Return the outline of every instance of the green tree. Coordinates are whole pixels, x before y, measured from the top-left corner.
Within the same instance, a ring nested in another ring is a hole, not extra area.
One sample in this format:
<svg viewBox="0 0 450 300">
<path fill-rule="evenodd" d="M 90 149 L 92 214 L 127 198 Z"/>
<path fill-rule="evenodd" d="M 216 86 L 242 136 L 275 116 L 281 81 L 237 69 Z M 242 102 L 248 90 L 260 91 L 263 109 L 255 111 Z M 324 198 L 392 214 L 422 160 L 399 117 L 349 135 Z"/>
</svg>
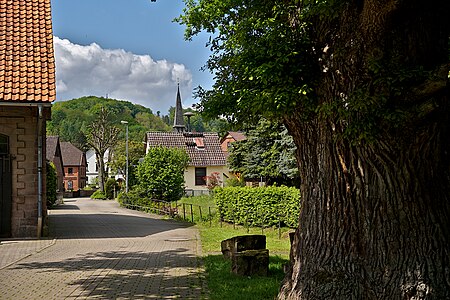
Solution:
<svg viewBox="0 0 450 300">
<path fill-rule="evenodd" d="M 129 174 L 128 183 L 130 187 L 138 183 L 136 175 L 136 170 L 139 163 L 139 159 L 143 158 L 145 155 L 145 150 L 144 145 L 140 142 L 133 141 L 129 141 L 128 149 L 129 157 L 129 163 L 128 170 Z M 126 164 L 126 148 L 125 141 L 123 140 L 117 143 L 114 148 L 113 153 L 114 153 L 113 158 L 109 165 L 114 172 L 120 174 L 125 174 Z"/>
<path fill-rule="evenodd" d="M 262 116 L 283 121 L 297 146 L 296 156 L 300 167 L 302 210 L 291 253 L 291 265 L 280 290 L 279 299 L 450 299 L 449 273 L 450 241 L 449 119 L 450 111 L 448 86 L 449 60 L 450 2 L 445 0 L 387 1 L 376 0 L 358 1 L 321 0 L 317 1 L 186 0 L 186 11 L 178 20 L 187 26 L 186 37 L 190 39 L 202 30 L 212 33 L 209 45 L 213 52 L 206 66 L 215 74 L 216 81 L 211 91 L 198 89 L 201 113 L 213 116 L 224 115 L 232 122 L 247 121 Z"/>
<path fill-rule="evenodd" d="M 52 107 L 52 118 L 47 127 L 47 134 L 59 136 L 61 140 L 70 142 L 78 147 L 79 149 L 88 150 L 87 140 L 85 132 L 87 131 L 88 125 L 92 123 L 103 107 L 107 107 L 110 112 L 110 120 L 112 124 L 120 124 L 120 121 L 124 120 L 129 122 L 129 137 L 130 141 L 142 141 L 147 131 L 171 131 L 172 127 L 165 124 L 163 120 L 152 113 L 151 109 L 125 101 L 99 97 L 90 96 L 54 103 Z M 120 137 L 125 135 L 124 131 L 120 131 Z"/>
<path fill-rule="evenodd" d="M 137 168 L 138 188 L 150 196 L 157 199 L 169 201 L 177 200 L 181 198 L 184 192 L 184 172 L 188 164 L 189 158 L 186 152 L 181 149 L 161 147 L 150 148 L 143 161 Z"/>
<path fill-rule="evenodd" d="M 262 177 L 269 185 L 275 183 L 287 185 L 298 185 L 299 179 L 299 174 L 295 156 L 296 147 L 291 136 L 287 133 L 287 129 L 282 124 L 270 122 L 262 118 L 254 128 L 246 132 L 247 139 L 239 142 L 235 142 L 230 145 L 230 154 L 228 160 L 232 171 L 240 173 L 248 180 L 258 180 Z"/>
</svg>

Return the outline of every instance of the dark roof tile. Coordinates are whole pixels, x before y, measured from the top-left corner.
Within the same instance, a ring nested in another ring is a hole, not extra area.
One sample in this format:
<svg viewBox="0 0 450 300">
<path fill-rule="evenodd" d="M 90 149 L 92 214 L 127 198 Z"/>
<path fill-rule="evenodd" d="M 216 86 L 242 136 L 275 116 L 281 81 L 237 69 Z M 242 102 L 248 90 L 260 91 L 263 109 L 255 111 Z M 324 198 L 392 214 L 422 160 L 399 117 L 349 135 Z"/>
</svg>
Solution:
<svg viewBox="0 0 450 300">
<path fill-rule="evenodd" d="M 63 160 L 63 165 L 66 166 L 79 166 L 82 164 L 83 160 L 84 153 L 72 144 L 69 142 L 60 142 L 61 151 L 61 155 Z"/>
<path fill-rule="evenodd" d="M 220 146 L 218 135 L 215 133 L 188 133 L 166 132 L 148 132 L 146 135 L 146 142 L 149 147 L 155 147 L 160 146 L 184 149 L 188 153 L 190 160 L 189 166 L 222 166 L 226 165 L 226 161 L 225 156 Z"/>
</svg>

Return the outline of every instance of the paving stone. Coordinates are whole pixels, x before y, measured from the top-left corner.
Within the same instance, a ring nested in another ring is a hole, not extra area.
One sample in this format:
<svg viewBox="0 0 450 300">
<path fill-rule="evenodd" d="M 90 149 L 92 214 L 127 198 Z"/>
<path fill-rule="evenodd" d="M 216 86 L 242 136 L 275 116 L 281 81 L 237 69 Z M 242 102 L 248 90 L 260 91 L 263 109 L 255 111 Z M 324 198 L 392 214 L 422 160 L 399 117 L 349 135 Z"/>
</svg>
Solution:
<svg viewBox="0 0 450 300">
<path fill-rule="evenodd" d="M 158 216 L 146 214 L 121 208 L 113 201 L 81 199 L 64 200 L 66 204 L 49 212 L 50 233 L 53 238 L 40 240 L 16 240 L 0 241 L 0 281 L 2 285 L 0 299 L 206 299 L 204 272 L 197 257 L 201 255 L 197 230 L 182 223 L 162 219 Z"/>
</svg>

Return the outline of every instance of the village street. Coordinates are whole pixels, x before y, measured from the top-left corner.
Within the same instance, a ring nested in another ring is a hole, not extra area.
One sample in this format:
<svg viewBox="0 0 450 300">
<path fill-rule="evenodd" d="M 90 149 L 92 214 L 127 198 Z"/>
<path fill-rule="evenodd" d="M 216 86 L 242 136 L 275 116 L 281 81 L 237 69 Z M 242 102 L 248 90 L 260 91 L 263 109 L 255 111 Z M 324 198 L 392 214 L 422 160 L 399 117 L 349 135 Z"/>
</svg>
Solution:
<svg viewBox="0 0 450 300">
<path fill-rule="evenodd" d="M 2 240 L 0 244 L 0 299 L 88 299 L 201 299 L 205 297 L 205 289 L 202 270 L 198 260 L 201 250 L 197 231 L 193 227 L 139 212 L 123 209 L 114 201 L 105 201 L 80 198 L 76 199 L 65 199 L 65 204 L 49 211 L 50 238 L 40 240 Z"/>
</svg>

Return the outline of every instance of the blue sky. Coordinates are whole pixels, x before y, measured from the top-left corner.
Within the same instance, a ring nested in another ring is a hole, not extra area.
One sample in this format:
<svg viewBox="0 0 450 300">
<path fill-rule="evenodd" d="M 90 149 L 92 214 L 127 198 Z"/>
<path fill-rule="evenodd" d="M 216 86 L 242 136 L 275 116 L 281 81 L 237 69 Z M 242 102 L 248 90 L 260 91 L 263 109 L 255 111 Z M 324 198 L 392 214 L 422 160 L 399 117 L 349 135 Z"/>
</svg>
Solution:
<svg viewBox="0 0 450 300">
<path fill-rule="evenodd" d="M 53 30 L 55 38 L 55 51 L 57 75 L 57 100 L 66 100 L 87 95 L 106 96 L 138 103 L 165 114 L 170 106 L 174 106 L 177 86 L 179 80 L 184 107 L 190 106 L 196 101 L 192 97 L 193 88 L 199 85 L 209 89 L 213 82 L 212 75 L 207 71 L 203 72 L 198 70 L 205 64 L 210 52 L 205 46 L 208 36 L 203 34 L 192 41 L 184 41 L 184 27 L 171 21 L 180 15 L 184 7 L 183 0 L 158 0 L 154 2 L 147 0 L 52 0 Z"/>
</svg>

